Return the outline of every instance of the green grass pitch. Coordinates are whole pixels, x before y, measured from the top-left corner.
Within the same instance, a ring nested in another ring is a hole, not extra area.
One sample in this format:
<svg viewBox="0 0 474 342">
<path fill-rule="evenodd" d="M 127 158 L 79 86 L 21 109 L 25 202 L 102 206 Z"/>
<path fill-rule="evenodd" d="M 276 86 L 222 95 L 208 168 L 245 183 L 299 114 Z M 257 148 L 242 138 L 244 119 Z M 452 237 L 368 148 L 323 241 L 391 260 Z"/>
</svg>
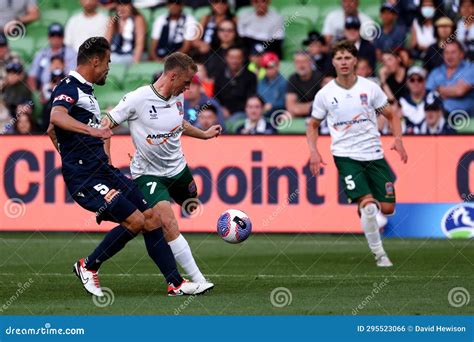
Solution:
<svg viewBox="0 0 474 342">
<path fill-rule="evenodd" d="M 213 234 L 185 234 L 204 274 L 217 285 L 210 294 L 194 297 L 167 297 L 164 279 L 147 255 L 142 236 L 128 244 L 124 250 L 102 266 L 101 273 L 101 285 L 113 291 L 114 302 L 104 307 L 96 306 L 71 271 L 73 261 L 88 254 L 101 239 L 102 234 L 52 233 L 0 233 L 0 314 L 7 315 L 326 315 L 472 315 L 474 311 L 474 299 L 460 307 L 451 306 L 448 296 L 451 290 L 457 287 L 464 288 L 468 295 L 474 296 L 474 240 L 441 240 L 385 239 L 385 247 L 395 265 L 392 269 L 377 269 L 362 235 L 273 235 L 255 234 L 242 244 L 229 245 Z"/>
</svg>

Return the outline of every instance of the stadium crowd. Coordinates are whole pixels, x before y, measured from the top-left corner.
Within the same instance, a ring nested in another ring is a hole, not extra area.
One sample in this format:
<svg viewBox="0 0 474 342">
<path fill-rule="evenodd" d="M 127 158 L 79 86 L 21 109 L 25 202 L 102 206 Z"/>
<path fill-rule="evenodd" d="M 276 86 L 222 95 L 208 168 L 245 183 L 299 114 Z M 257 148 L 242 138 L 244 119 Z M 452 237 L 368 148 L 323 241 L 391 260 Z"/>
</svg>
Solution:
<svg viewBox="0 0 474 342">
<path fill-rule="evenodd" d="M 474 0 L 391 0 L 377 5 L 377 16 L 371 16 L 361 11 L 358 0 L 343 0 L 321 18 L 320 33 L 310 21 L 320 2 L 303 1 L 251 0 L 89 0 L 57 2 L 57 10 L 72 2 L 77 8 L 65 21 L 43 18 L 43 8 L 34 0 L 0 0 L 0 131 L 4 134 L 21 134 L 44 133 L 49 122 L 49 101 L 53 87 L 75 67 L 78 47 L 86 39 L 93 36 L 105 36 L 112 46 L 111 66 L 120 65 L 133 77 L 133 66 L 139 64 L 155 66 L 136 83 L 127 81 L 115 88 L 123 94 L 151 81 L 159 75 L 163 59 L 171 52 L 180 51 L 191 55 L 199 65 L 198 71 L 185 95 L 185 118 L 194 125 L 206 129 L 216 122 L 226 126 L 225 133 L 252 134 L 304 133 L 304 121 L 310 114 L 314 97 L 320 88 L 335 78 L 331 60 L 331 45 L 343 38 L 356 44 L 359 55 L 357 74 L 371 79 L 382 86 L 394 111 L 403 118 L 404 134 L 457 134 L 457 127 L 450 122 L 452 113 L 462 113 L 468 119 L 474 118 L 474 31 Z M 25 28 L 24 39 L 29 37 L 29 32 L 43 30 L 47 42 L 31 56 L 23 55 L 14 47 L 18 37 L 11 38 L 12 24 Z M 390 126 L 380 117 L 378 123 L 381 133 L 390 134 Z M 294 131 L 288 130 L 287 121 L 291 121 Z M 110 76 L 107 82 L 112 84 L 117 81 Z M 327 128 L 322 125 L 321 134 L 327 133 Z"/>
</svg>

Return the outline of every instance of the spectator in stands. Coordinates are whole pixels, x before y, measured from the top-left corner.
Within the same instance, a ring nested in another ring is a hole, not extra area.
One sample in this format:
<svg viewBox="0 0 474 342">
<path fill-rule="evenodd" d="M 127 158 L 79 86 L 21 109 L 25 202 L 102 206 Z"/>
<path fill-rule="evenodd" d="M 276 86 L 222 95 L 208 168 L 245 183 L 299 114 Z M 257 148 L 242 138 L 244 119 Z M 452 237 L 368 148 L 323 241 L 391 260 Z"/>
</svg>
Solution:
<svg viewBox="0 0 474 342">
<path fill-rule="evenodd" d="M 214 80 L 210 78 L 209 77 L 208 73 L 203 63 L 196 61 L 195 60 L 197 67 L 198 70 L 196 74 L 199 78 L 202 89 L 205 94 L 209 97 L 213 97 L 214 95 Z"/>
<path fill-rule="evenodd" d="M 13 127 L 12 134 L 25 135 L 33 134 L 38 132 L 37 128 L 32 116 L 33 108 L 30 103 L 25 103 L 17 106 L 15 118 Z"/>
<path fill-rule="evenodd" d="M 357 75 L 368 79 L 379 85 L 380 85 L 380 80 L 376 77 L 374 77 L 374 70 L 371 66 L 368 60 L 364 58 L 358 58 L 358 60 L 356 68 L 356 73 Z"/>
<path fill-rule="evenodd" d="M 6 75 L 5 82 L 3 90 L 3 98 L 8 109 L 12 116 L 16 111 L 16 107 L 20 104 L 26 101 L 32 101 L 32 93 L 26 84 L 25 79 L 24 69 L 22 64 L 18 62 L 12 62 L 6 66 Z"/>
<path fill-rule="evenodd" d="M 336 73 L 332 64 L 330 53 L 326 52 L 328 49 L 325 39 L 319 32 L 315 31 L 308 32 L 308 36 L 303 42 L 303 44 L 306 48 L 306 52 L 311 56 L 313 63 L 313 67 L 318 70 L 325 75 L 331 74 L 332 75 Z"/>
<path fill-rule="evenodd" d="M 260 62 L 262 66 L 266 71 L 264 78 L 258 81 L 257 89 L 258 95 L 264 100 L 264 113 L 269 114 L 278 110 L 281 110 L 285 108 L 285 99 L 287 83 L 284 77 L 279 73 L 279 64 L 280 62 L 278 56 L 272 52 L 266 52 L 262 57 Z"/>
<path fill-rule="evenodd" d="M 466 58 L 470 61 L 474 61 L 474 0 L 460 0 L 460 11 L 461 17 L 457 23 L 457 28 L 456 32 L 458 40 L 463 43 L 466 49 Z"/>
<path fill-rule="evenodd" d="M 32 64 L 28 73 L 28 84 L 31 90 L 41 90 L 45 84 L 50 82 L 52 73 L 51 70 L 51 61 L 52 57 L 56 56 L 63 60 L 64 66 L 63 70 L 66 74 L 75 69 L 77 56 L 75 50 L 64 45 L 64 30 L 62 25 L 58 23 L 53 23 L 48 28 L 48 38 L 49 46 L 44 48 L 36 53 Z"/>
<path fill-rule="evenodd" d="M 221 124 L 218 119 L 218 111 L 216 107 L 212 105 L 209 105 L 205 104 L 199 109 L 197 122 L 195 126 L 203 130 L 207 130 L 208 129 L 212 126 L 217 124 Z"/>
<path fill-rule="evenodd" d="M 359 18 L 355 16 L 346 17 L 344 34 L 344 38 L 354 44 L 358 50 L 358 58 L 363 58 L 369 61 L 370 67 L 375 71 L 376 63 L 376 50 L 373 44 L 369 41 L 362 38 L 360 34 L 360 30 L 361 24 Z"/>
<path fill-rule="evenodd" d="M 4 134 L 8 133 L 13 125 L 13 119 L 6 105 L 1 97 L 0 98 L 0 134 Z"/>
<path fill-rule="evenodd" d="M 400 102 L 401 115 L 404 119 L 404 125 L 406 128 L 406 134 L 414 134 L 425 118 L 425 112 L 424 110 L 426 94 L 426 77 L 427 75 L 426 70 L 418 66 L 413 66 L 408 70 L 407 75 L 408 79 L 407 84 L 408 92 L 404 95 L 400 97 L 399 104 Z"/>
<path fill-rule="evenodd" d="M 209 0 L 211 9 L 211 13 L 201 18 L 200 23 L 203 29 L 203 34 L 201 39 L 196 39 L 193 43 L 193 47 L 197 49 L 201 55 L 205 55 L 209 53 L 211 49 L 216 50 L 220 46 L 220 42 L 218 38 L 218 27 L 220 23 L 226 20 L 230 20 L 236 23 L 236 17 L 231 12 L 228 0 Z"/>
<path fill-rule="evenodd" d="M 412 25 L 413 21 L 416 17 L 419 3 L 420 5 L 420 0 L 388 0 L 385 2 L 392 4 L 397 10 L 399 14 L 398 19 L 398 23 L 404 26 L 408 30 Z"/>
<path fill-rule="evenodd" d="M 0 32 L 0 92 L 3 88 L 6 75 L 6 66 L 11 63 L 16 62 L 21 63 L 21 59 L 18 54 L 10 50 L 8 44 L 8 40 L 4 32 Z"/>
<path fill-rule="evenodd" d="M 40 15 L 40 11 L 36 0 L 4 0 L 0 2 L 0 28 L 4 29 L 7 31 L 11 30 L 15 26 L 14 21 L 18 21 L 24 24 L 28 24 L 35 21 L 39 19 Z M 11 27 L 7 24 L 11 22 Z"/>
<path fill-rule="evenodd" d="M 312 69 L 312 59 L 305 51 L 298 51 L 294 56 L 295 73 L 291 75 L 288 81 L 286 99 L 285 98 L 286 109 L 290 112 L 292 116 L 299 117 L 305 117 L 310 114 L 313 100 L 316 94 L 319 90 L 321 86 L 320 85 L 324 75 L 320 71 Z"/>
<path fill-rule="evenodd" d="M 397 9 L 393 5 L 386 3 L 381 6 L 380 12 L 381 24 L 382 27 L 380 33 L 374 41 L 378 59 L 381 60 L 382 51 L 389 50 L 395 50 L 399 48 L 404 46 L 404 44 L 407 32 L 405 27 L 397 23 L 398 13 Z"/>
<path fill-rule="evenodd" d="M 111 62 L 127 64 L 138 63 L 142 60 L 142 56 L 145 48 L 146 28 L 146 23 L 144 17 L 140 13 L 133 5 L 132 0 L 117 0 L 116 13 L 110 17 L 105 36 L 111 45 Z"/>
<path fill-rule="evenodd" d="M 276 132 L 275 128 L 265 119 L 264 114 L 264 101 L 257 95 L 253 95 L 248 98 L 246 102 L 245 111 L 246 117 L 244 123 L 236 129 L 236 134 L 250 135 L 275 134 Z"/>
<path fill-rule="evenodd" d="M 329 45 L 344 38 L 344 26 L 346 17 L 351 16 L 357 16 L 362 24 L 365 24 L 373 21 L 369 16 L 363 13 L 358 10 L 359 4 L 359 0 L 341 0 L 341 7 L 331 12 L 325 17 L 322 32 L 326 40 Z"/>
<path fill-rule="evenodd" d="M 454 24 L 452 20 L 448 17 L 442 17 L 435 21 L 435 32 L 436 42 L 430 46 L 427 50 L 424 58 L 424 62 L 423 66 L 429 72 L 435 68 L 443 64 L 443 51 L 446 41 L 452 37 L 454 33 Z"/>
<path fill-rule="evenodd" d="M 397 51 L 384 51 L 382 54 L 382 66 L 379 70 L 379 77 L 382 87 L 388 98 L 389 103 L 393 104 L 397 102 L 401 96 L 405 95 L 407 91 L 406 87 L 407 71 Z"/>
<path fill-rule="evenodd" d="M 436 11 L 433 0 L 422 0 L 418 8 L 417 15 L 411 27 L 411 38 L 408 46 L 411 51 L 412 55 L 422 60 L 430 45 L 434 44 L 436 41 L 434 30 L 434 23 Z"/>
<path fill-rule="evenodd" d="M 64 40 L 65 44 L 71 47 L 76 51 L 78 51 L 80 45 L 87 39 L 94 36 L 104 36 L 107 27 L 108 17 L 104 14 L 97 11 L 98 5 L 98 0 L 82 0 L 80 1 L 83 11 L 72 16 L 68 21 L 65 28 L 65 35 Z"/>
<path fill-rule="evenodd" d="M 465 111 L 472 117 L 474 117 L 474 65 L 464 59 L 464 48 L 458 40 L 454 39 L 446 42 L 443 54 L 444 64 L 434 69 L 429 75 L 426 86 L 428 90 L 438 92 L 444 101 L 444 107 L 450 113 L 457 110 Z"/>
<path fill-rule="evenodd" d="M 215 96 L 219 101 L 223 107 L 225 120 L 236 120 L 245 116 L 244 110 L 246 101 L 249 96 L 256 93 L 257 80 L 255 75 L 246 68 L 244 64 L 244 52 L 241 47 L 235 46 L 228 49 L 225 56 L 226 66 L 224 70 L 216 76 L 215 80 L 214 89 Z"/>
<path fill-rule="evenodd" d="M 249 52 L 253 51 L 257 54 L 261 54 L 265 52 L 274 52 L 282 59 L 282 46 L 284 38 L 284 19 L 277 11 L 269 8 L 271 0 L 252 0 L 251 3 L 255 10 L 248 12 L 243 12 L 239 17 L 237 22 L 238 26 L 238 33 L 243 40 Z"/>
<path fill-rule="evenodd" d="M 443 104 L 442 100 L 438 97 L 434 96 L 427 96 L 424 106 L 425 117 L 419 128 L 420 129 L 414 132 L 418 134 L 429 135 L 452 134 L 456 132 L 449 125 L 447 121 L 444 116 L 444 111 Z"/>
<path fill-rule="evenodd" d="M 162 61 L 167 54 L 178 51 L 184 53 L 188 53 L 192 46 L 192 41 L 198 38 L 195 34 L 198 32 L 197 27 L 198 23 L 195 21 L 194 17 L 183 12 L 183 0 L 168 0 L 167 3 L 168 9 L 168 13 L 157 17 L 153 25 L 151 36 L 152 40 L 149 51 L 151 60 Z"/>
<path fill-rule="evenodd" d="M 49 65 L 49 78 L 48 82 L 43 84 L 41 89 L 40 98 L 41 103 L 43 106 L 42 111 L 41 130 L 46 131 L 49 125 L 50 119 L 51 104 L 50 100 L 53 89 L 59 84 L 59 82 L 70 72 L 66 70 L 64 61 L 60 55 L 52 56 Z"/>
<path fill-rule="evenodd" d="M 218 25 L 217 33 L 218 39 L 218 44 L 217 48 L 210 51 L 205 60 L 205 65 L 209 75 L 212 78 L 214 78 L 224 70 L 225 66 L 225 56 L 228 49 L 233 46 L 241 45 L 240 39 L 237 33 L 237 27 L 234 21 L 230 20 L 222 20 Z"/>
<path fill-rule="evenodd" d="M 219 124 L 222 126 L 224 125 L 224 117 L 222 109 L 219 103 L 213 98 L 208 97 L 203 91 L 199 77 L 196 74 L 193 78 L 188 90 L 184 94 L 184 119 L 191 123 L 192 125 L 196 125 L 198 120 L 199 112 L 202 107 L 206 105 L 212 105 L 217 111 Z"/>
</svg>

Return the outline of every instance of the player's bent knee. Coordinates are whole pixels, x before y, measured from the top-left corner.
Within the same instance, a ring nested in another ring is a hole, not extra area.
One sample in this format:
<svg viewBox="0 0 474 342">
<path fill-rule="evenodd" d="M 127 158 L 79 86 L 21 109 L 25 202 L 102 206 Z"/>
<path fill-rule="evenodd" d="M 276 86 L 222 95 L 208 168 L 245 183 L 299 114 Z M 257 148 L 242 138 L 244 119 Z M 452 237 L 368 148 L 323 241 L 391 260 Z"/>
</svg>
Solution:
<svg viewBox="0 0 474 342">
<path fill-rule="evenodd" d="M 146 210 L 143 214 L 145 219 L 144 229 L 147 231 L 151 231 L 157 228 L 163 227 L 162 226 L 162 222 L 159 214 L 151 209 L 148 209 L 150 210 Z"/>
<path fill-rule="evenodd" d="M 382 203 L 381 206 L 381 210 L 384 215 L 393 215 L 395 212 L 395 204 L 393 203 Z"/>
<path fill-rule="evenodd" d="M 145 218 L 143 214 L 139 212 L 135 212 L 137 213 L 132 214 L 123 224 L 126 228 L 137 234 L 145 228 Z"/>
</svg>

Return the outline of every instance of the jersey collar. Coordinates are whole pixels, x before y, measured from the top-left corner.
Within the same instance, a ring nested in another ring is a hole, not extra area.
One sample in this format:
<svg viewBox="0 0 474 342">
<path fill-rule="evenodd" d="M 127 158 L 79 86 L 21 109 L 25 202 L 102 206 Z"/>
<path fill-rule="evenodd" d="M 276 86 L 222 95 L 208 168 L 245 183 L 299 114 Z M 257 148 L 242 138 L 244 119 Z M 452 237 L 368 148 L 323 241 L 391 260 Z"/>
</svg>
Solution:
<svg viewBox="0 0 474 342">
<path fill-rule="evenodd" d="M 80 82 L 84 84 L 86 84 L 92 87 L 93 87 L 93 84 L 85 80 L 83 76 L 76 71 L 75 70 L 71 70 L 69 73 L 69 75 L 74 77 L 75 78 Z"/>
<path fill-rule="evenodd" d="M 159 93 L 155 88 L 152 83 L 150 86 L 156 96 L 158 97 L 162 100 L 166 102 L 170 100 L 172 96 L 171 94 L 168 98 L 166 98 Z"/>
</svg>

